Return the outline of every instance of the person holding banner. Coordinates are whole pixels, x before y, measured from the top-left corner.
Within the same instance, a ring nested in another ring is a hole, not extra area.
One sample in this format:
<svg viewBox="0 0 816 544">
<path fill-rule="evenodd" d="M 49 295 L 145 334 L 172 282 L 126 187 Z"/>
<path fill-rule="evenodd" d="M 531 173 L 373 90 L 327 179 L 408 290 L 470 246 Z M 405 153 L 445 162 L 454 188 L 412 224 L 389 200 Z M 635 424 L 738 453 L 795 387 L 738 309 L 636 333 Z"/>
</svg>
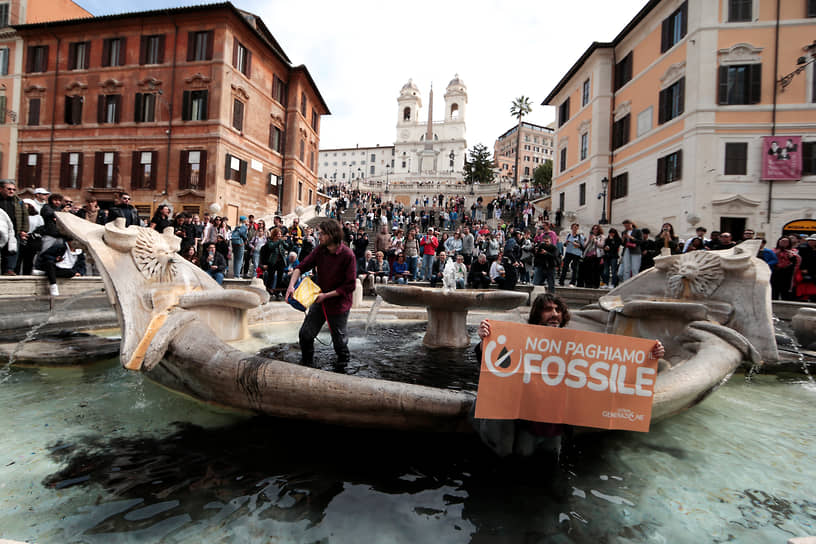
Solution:
<svg viewBox="0 0 816 544">
<path fill-rule="evenodd" d="M 301 275 L 317 267 L 317 283 L 321 290 L 315 301 L 308 309 L 299 333 L 299 341 L 302 353 L 301 364 L 313 367 L 314 349 L 314 342 L 324 323 L 328 321 L 333 345 L 339 365 L 348 362 L 350 358 L 347 335 L 347 322 L 352 303 L 352 295 L 356 285 L 356 267 L 355 256 L 351 249 L 343 243 L 343 232 L 339 223 L 333 219 L 325 219 L 318 226 L 318 246 L 293 270 L 284 299 L 289 300 Z"/>
</svg>

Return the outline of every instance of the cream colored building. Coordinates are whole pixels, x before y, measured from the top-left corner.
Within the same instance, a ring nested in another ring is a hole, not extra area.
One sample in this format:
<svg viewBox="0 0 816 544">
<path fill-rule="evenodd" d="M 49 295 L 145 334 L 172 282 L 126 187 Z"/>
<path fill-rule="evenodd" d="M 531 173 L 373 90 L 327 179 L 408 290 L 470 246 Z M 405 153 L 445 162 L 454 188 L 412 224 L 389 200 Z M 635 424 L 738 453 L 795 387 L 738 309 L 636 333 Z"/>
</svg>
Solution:
<svg viewBox="0 0 816 544">
<path fill-rule="evenodd" d="M 519 157 L 519 183 L 522 184 L 532 180 L 535 169 L 547 160 L 553 160 L 554 129 L 550 126 L 542 126 L 523 121 L 521 128 L 520 142 L 521 150 Z M 518 129 L 517 123 L 499 137 L 494 144 L 494 156 L 498 176 L 507 180 L 514 180 L 516 149 L 519 144 Z"/>
<path fill-rule="evenodd" d="M 606 215 L 614 225 L 627 218 L 654 230 L 667 220 L 681 236 L 691 234 L 697 226 L 740 233 L 743 227 L 755 228 L 773 244 L 787 221 L 816 216 L 816 75 L 813 62 L 816 51 L 816 2 L 809 0 L 651 0 L 611 42 L 594 42 L 542 102 L 557 108 L 553 197 L 553 208 L 563 210 L 566 219 L 590 226 L 602 217 L 602 179 L 610 179 Z M 762 180 L 763 136 L 801 136 L 803 164 L 801 180 L 767 182 Z M 805 68 L 783 86 L 782 77 L 796 70 L 801 56 Z"/>
</svg>

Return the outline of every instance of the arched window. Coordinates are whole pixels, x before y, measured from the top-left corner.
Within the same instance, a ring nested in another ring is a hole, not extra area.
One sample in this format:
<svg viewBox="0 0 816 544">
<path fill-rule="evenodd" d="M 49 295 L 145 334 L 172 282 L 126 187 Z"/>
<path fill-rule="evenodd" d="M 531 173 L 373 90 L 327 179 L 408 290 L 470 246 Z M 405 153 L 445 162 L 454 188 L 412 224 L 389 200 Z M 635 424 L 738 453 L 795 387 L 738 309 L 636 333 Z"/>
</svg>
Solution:
<svg viewBox="0 0 816 544">
<path fill-rule="evenodd" d="M 450 116 L 452 120 L 458 120 L 459 116 L 459 108 L 458 104 L 455 103 L 451 105 L 450 114 Z"/>
<path fill-rule="evenodd" d="M 406 121 L 410 121 L 411 119 L 411 108 L 409 107 L 405 107 L 403 113 L 403 120 Z"/>
</svg>

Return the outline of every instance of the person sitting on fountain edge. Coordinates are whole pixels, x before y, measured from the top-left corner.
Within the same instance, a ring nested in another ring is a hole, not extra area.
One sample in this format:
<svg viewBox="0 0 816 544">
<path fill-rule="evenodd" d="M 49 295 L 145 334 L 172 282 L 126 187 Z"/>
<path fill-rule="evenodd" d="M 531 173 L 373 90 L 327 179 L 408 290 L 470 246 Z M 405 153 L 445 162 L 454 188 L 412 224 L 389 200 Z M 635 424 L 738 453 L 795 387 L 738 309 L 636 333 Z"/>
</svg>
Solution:
<svg viewBox="0 0 816 544">
<path fill-rule="evenodd" d="M 430 281 L 430 287 L 436 287 L 438 283 L 442 283 L 444 275 L 444 268 L 447 261 L 447 257 L 445 251 L 441 251 L 438 255 L 436 259 L 433 263 L 431 270 Z"/>
<path fill-rule="evenodd" d="M 300 276 L 316 267 L 318 271 L 317 284 L 321 288 L 321 292 L 307 311 L 306 316 L 299 332 L 299 340 L 302 356 L 301 363 L 310 366 L 314 365 L 314 340 L 320 331 L 325 321 L 328 321 L 332 340 L 338 363 L 348 362 L 350 357 L 347 336 L 347 322 L 352 303 L 352 295 L 356 285 L 356 259 L 350 248 L 343 243 L 343 232 L 339 223 L 332 219 L 326 219 L 317 226 L 318 246 L 294 269 L 285 296 L 285 300 L 289 299 Z"/>
</svg>

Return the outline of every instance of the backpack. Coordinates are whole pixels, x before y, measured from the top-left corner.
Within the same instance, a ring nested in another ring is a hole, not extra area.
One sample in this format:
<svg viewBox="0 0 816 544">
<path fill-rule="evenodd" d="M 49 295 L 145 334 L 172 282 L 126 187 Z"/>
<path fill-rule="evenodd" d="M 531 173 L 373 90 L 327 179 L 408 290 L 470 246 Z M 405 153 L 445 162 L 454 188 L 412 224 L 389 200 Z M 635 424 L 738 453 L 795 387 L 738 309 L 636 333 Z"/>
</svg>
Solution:
<svg viewBox="0 0 816 544">
<path fill-rule="evenodd" d="M 231 243 L 238 245 L 246 243 L 246 227 L 242 225 L 242 226 L 236 228 L 232 231 L 231 236 Z"/>
</svg>

